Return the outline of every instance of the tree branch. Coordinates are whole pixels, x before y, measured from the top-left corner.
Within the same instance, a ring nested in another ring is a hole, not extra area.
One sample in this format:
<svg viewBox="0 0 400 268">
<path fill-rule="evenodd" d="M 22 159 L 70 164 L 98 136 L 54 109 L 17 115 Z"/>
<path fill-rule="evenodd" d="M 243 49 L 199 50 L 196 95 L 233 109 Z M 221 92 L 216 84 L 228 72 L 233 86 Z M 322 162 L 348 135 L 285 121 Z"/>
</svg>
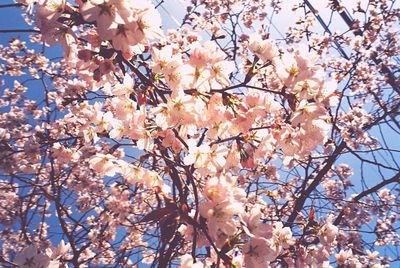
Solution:
<svg viewBox="0 0 400 268">
<path fill-rule="evenodd" d="M 0 33 L 30 33 L 28 32 L 36 33 L 40 33 L 40 31 L 39 30 L 31 29 L 15 29 L 11 30 L 0 30 Z"/>
<path fill-rule="evenodd" d="M 349 202 L 357 202 L 366 196 L 373 193 L 377 191 L 381 188 L 389 184 L 398 182 L 399 184 L 400 180 L 400 173 L 398 173 L 390 179 L 386 180 L 383 181 L 369 189 L 359 194 Z M 333 223 L 334 225 L 338 225 L 341 221 L 344 215 L 344 209 L 342 209 L 340 213 Z"/>
</svg>

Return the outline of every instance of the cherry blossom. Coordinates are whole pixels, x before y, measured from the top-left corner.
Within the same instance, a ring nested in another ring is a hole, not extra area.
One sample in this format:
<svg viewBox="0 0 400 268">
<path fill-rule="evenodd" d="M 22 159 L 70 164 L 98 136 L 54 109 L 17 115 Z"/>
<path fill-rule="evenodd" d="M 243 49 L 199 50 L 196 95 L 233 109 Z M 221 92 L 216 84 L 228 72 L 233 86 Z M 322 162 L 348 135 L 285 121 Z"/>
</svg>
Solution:
<svg viewBox="0 0 400 268">
<path fill-rule="evenodd" d="M 14 38 L 0 46 L 1 99 L 0 104 L 0 266 L 37 267 L 172 267 L 388 267 L 397 265 L 399 244 L 397 188 L 400 178 L 396 137 L 399 132 L 398 64 L 399 46 L 398 24 L 399 10 L 394 1 L 338 2 L 228 0 L 216 1 L 184 1 L 183 7 L 161 1 L 95 0 L 23 0 L 0 5 L 0 11 L 19 7 L 27 24 L 26 28 L 16 29 Z M 14 30 L 0 30 L 12 35 Z"/>
</svg>

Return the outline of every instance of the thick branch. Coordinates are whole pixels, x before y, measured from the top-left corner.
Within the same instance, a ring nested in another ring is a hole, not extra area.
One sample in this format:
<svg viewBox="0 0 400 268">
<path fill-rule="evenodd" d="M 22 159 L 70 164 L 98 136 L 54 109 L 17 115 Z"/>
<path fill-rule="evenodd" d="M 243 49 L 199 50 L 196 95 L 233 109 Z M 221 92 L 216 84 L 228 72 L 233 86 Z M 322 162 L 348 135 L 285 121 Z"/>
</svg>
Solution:
<svg viewBox="0 0 400 268">
<path fill-rule="evenodd" d="M 285 225 L 286 226 L 292 226 L 299 213 L 303 207 L 306 200 L 309 196 L 316 188 L 330 169 L 336 160 L 337 158 L 346 146 L 346 144 L 343 140 L 337 148 L 336 146 L 336 148 L 332 155 L 325 161 L 325 165 L 324 166 L 315 177 L 312 182 L 309 186 L 295 202 L 294 208 Z M 308 180 L 312 179 L 309 175 L 309 177 L 305 179 Z"/>
<path fill-rule="evenodd" d="M 20 3 L 16 3 L 14 4 L 8 4 L 0 5 L 0 8 L 3 8 L 16 7 L 26 6 L 26 4 Z"/>
<path fill-rule="evenodd" d="M 36 33 L 40 33 L 40 31 L 39 30 L 29 29 L 14 29 L 10 30 L 0 30 L 0 33 L 30 33 L 28 32 Z"/>
</svg>

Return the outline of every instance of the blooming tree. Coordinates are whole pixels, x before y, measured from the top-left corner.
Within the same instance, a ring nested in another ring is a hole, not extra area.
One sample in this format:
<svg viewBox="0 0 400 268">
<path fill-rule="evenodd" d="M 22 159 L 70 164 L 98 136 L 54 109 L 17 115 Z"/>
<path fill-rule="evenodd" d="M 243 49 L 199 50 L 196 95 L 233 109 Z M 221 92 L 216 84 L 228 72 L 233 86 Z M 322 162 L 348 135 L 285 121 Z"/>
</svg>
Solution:
<svg viewBox="0 0 400 268">
<path fill-rule="evenodd" d="M 0 71 L 7 83 L 1 88 L 0 143 L 0 264 L 5 267 L 156 267 L 386 267 L 399 264 L 398 210 L 399 206 L 400 154 L 398 139 L 400 133 L 399 30 L 400 10 L 395 0 L 344 1 L 328 0 L 317 10 L 314 1 L 294 1 L 289 5 L 283 1 L 233 0 L 193 0 L 188 3 L 177 29 L 164 29 L 160 11 L 166 3 L 147 0 L 20 0 L 15 3 L 0 5 L 0 13 L 12 8 L 22 8 L 28 29 L 0 30 L 0 33 L 29 32 L 30 41 L 14 38 L 0 48 Z M 299 17 L 288 29 L 279 29 L 280 23 L 276 18 L 288 11 Z M 49 46 L 62 47 L 63 57 L 52 57 L 48 51 Z M 277 29 L 282 38 L 271 37 Z"/>
</svg>

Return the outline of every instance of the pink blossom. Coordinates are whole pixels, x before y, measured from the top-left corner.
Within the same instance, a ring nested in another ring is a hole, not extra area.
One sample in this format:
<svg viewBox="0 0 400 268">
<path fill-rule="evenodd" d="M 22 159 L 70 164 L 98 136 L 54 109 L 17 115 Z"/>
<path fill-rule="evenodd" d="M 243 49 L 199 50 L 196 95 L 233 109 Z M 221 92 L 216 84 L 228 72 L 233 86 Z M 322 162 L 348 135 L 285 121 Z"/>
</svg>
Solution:
<svg viewBox="0 0 400 268">
<path fill-rule="evenodd" d="M 111 155 L 98 154 L 94 156 L 93 156 L 89 162 L 90 165 L 92 169 L 100 175 L 103 176 L 107 176 L 111 177 L 114 176 L 118 169 L 116 165 L 116 158 Z"/>
<path fill-rule="evenodd" d="M 31 267 L 45 268 L 50 267 L 58 267 L 58 262 L 57 264 L 51 263 L 50 257 L 45 254 L 39 252 L 38 248 L 34 245 L 31 245 L 27 247 L 15 257 L 14 262 L 16 264 L 20 267 L 26 268 Z"/>
</svg>

